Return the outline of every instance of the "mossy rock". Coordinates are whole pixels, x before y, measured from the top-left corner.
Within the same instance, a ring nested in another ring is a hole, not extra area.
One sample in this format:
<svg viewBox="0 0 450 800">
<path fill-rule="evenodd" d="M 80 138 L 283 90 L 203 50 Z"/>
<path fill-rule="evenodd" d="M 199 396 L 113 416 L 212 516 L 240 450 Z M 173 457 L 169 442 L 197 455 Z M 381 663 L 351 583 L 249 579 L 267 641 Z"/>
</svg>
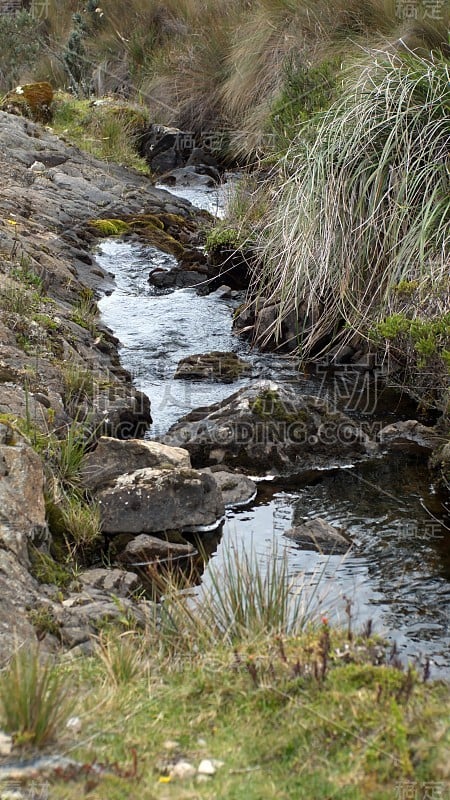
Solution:
<svg viewBox="0 0 450 800">
<path fill-rule="evenodd" d="M 164 222 L 157 216 L 153 214 L 143 214 L 141 215 L 135 216 L 128 218 L 129 223 L 130 227 L 134 229 L 145 228 L 149 226 L 155 227 L 163 231 L 165 228 Z"/>
<path fill-rule="evenodd" d="M 89 226 L 94 229 L 96 234 L 103 237 L 114 236 L 119 236 L 129 232 L 130 228 L 128 223 L 120 219 L 112 218 L 114 219 L 107 219 L 89 220 Z"/>
<path fill-rule="evenodd" d="M 25 84 L 17 87 L 6 95 L 1 104 L 2 110 L 30 117 L 36 121 L 47 122 L 51 119 L 52 114 L 51 107 L 54 95 L 53 89 L 50 83 L 44 81 L 35 83 Z"/>
<path fill-rule="evenodd" d="M 261 419 L 266 421 L 273 420 L 280 422 L 293 423 L 297 422 L 306 423 L 308 420 L 308 414 L 306 410 L 302 410 L 291 413 L 285 403 L 283 403 L 277 391 L 270 389 L 266 389 L 261 392 L 250 406 L 252 413 Z"/>
<path fill-rule="evenodd" d="M 230 352 L 213 351 L 207 354 L 196 354 L 188 356 L 179 362 L 174 378 L 176 379 L 197 380 L 205 380 L 218 381 L 226 383 L 230 383 L 251 371 L 250 365 L 238 357 L 236 353 Z"/>
</svg>

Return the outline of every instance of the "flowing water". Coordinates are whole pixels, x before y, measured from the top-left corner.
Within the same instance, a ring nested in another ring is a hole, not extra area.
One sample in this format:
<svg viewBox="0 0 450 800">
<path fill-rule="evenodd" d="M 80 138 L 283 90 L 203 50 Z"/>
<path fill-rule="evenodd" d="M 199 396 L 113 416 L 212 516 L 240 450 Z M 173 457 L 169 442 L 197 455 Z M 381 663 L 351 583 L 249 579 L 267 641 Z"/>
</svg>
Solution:
<svg viewBox="0 0 450 800">
<path fill-rule="evenodd" d="M 394 640 L 405 659 L 431 659 L 433 675 L 449 675 L 450 515 L 441 498 L 434 492 L 424 458 L 395 454 L 387 459 L 334 471 L 305 486 L 284 486 L 260 482 L 257 500 L 248 508 L 228 512 L 223 534 L 211 561 L 220 566 L 225 547 L 253 549 L 263 564 L 277 542 L 277 552 L 287 551 L 291 575 L 302 574 L 305 582 L 318 586 L 316 601 L 319 612 L 347 625 L 349 607 L 355 627 L 372 620 L 375 630 Z M 99 302 L 103 320 L 120 339 L 122 364 L 133 373 L 136 386 L 150 396 L 154 421 L 150 434 L 153 439 L 163 435 L 174 422 L 191 409 L 221 400 L 252 380 L 267 378 L 297 386 L 300 392 L 335 398 L 337 387 L 318 376 L 308 378 L 296 372 L 295 363 L 283 357 L 251 351 L 247 343 L 232 333 L 232 313 L 239 299 L 225 300 L 213 295 L 199 297 L 192 288 L 162 294 L 148 284 L 148 273 L 156 266 L 168 268 L 176 263 L 174 258 L 148 246 L 107 239 L 100 247 L 96 257 L 101 266 L 115 274 L 115 290 Z M 252 363 L 252 376 L 230 384 L 172 380 L 178 361 L 189 354 L 207 352 L 214 350 L 233 350 Z M 318 515 L 332 524 L 344 527 L 356 543 L 348 556 L 326 556 L 300 548 L 282 535 L 293 524 Z M 382 411 L 373 407 L 373 385 L 362 410 L 371 421 L 392 421 L 396 414 L 387 407 Z M 190 192 L 197 205 L 214 209 L 218 202 L 214 194 Z"/>
</svg>

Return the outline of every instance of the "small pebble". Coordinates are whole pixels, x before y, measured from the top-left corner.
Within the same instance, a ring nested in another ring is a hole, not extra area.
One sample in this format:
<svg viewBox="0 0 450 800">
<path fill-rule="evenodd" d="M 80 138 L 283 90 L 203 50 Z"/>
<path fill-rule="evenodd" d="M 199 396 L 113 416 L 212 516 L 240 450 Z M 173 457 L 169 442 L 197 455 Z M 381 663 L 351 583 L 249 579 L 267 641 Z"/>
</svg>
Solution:
<svg viewBox="0 0 450 800">
<path fill-rule="evenodd" d="M 175 779 L 182 780 L 188 780 L 193 778 L 196 774 L 196 770 L 189 762 L 181 761 L 172 767 L 170 773 L 170 777 Z"/>
<path fill-rule="evenodd" d="M 66 728 L 77 734 L 80 733 L 82 726 L 81 719 L 78 717 L 70 717 L 67 722 L 66 724 Z"/>
<path fill-rule="evenodd" d="M 213 776 L 216 772 L 216 767 L 210 759 L 203 759 L 200 763 L 197 771 L 198 775 Z"/>
</svg>

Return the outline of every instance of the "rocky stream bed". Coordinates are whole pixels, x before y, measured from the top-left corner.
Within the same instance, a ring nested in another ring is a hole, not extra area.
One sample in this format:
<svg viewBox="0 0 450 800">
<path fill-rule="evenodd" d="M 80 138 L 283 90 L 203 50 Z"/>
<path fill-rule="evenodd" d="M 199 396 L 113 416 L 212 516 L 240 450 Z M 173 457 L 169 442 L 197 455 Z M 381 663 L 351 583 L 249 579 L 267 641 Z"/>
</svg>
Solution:
<svg viewBox="0 0 450 800">
<path fill-rule="evenodd" d="M 194 564 L 201 575 L 198 542 L 220 562 L 224 546 L 253 547 L 261 561 L 271 557 L 274 539 L 287 551 L 292 575 L 301 572 L 313 586 L 320 579 L 318 610 L 346 623 L 363 624 L 372 619 L 377 629 L 392 636 L 405 656 L 432 660 L 436 674 L 448 668 L 449 512 L 445 499 L 433 485 L 427 462 L 442 440 L 428 420 L 415 420 L 415 409 L 385 389 L 369 367 L 306 376 L 290 358 L 256 351 L 232 330 L 233 313 L 244 297 L 211 269 L 203 249 L 206 215 L 188 202 L 150 184 L 147 178 L 87 156 L 26 119 L 0 114 L 2 189 L 1 205 L 0 430 L 0 648 L 3 659 L 19 641 L 41 638 L 45 647 L 90 652 L 92 634 L 104 623 L 127 615 L 144 625 L 149 602 L 142 598 L 150 563 Z M 34 432 L 63 436 L 75 419 L 95 432 L 80 478 L 99 506 L 104 537 L 101 551 L 64 591 L 33 577 L 29 550 L 51 553 L 52 543 L 46 520 L 43 459 L 17 420 L 32 421 Z M 82 383 L 75 392 L 69 378 L 74 367 L 91 375 L 91 391 Z M 33 610 L 53 622 L 43 631 Z M 102 297 L 98 319 L 91 292 Z"/>
</svg>

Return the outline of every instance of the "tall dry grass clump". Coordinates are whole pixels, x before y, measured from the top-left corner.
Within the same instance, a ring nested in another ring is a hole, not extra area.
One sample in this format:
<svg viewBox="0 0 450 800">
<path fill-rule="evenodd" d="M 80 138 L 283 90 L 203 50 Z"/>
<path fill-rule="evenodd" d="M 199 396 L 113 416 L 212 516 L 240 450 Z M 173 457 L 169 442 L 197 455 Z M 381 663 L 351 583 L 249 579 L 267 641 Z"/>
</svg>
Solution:
<svg viewBox="0 0 450 800">
<path fill-rule="evenodd" d="M 388 314 L 393 287 L 405 281 L 427 282 L 430 293 L 448 282 L 450 223 L 448 148 L 450 133 L 450 62 L 441 50 L 424 57 L 405 46 L 395 51 L 370 53 L 370 63 L 319 122 L 315 139 L 309 144 L 300 139 L 294 143 L 288 156 L 288 174 L 273 202 L 270 220 L 263 233 L 263 269 L 255 278 L 258 293 L 280 302 L 280 323 L 292 310 L 306 303 L 315 326 L 300 332 L 300 343 L 304 353 L 311 354 L 319 341 L 346 323 L 349 328 L 365 332 L 368 325 Z"/>
</svg>

